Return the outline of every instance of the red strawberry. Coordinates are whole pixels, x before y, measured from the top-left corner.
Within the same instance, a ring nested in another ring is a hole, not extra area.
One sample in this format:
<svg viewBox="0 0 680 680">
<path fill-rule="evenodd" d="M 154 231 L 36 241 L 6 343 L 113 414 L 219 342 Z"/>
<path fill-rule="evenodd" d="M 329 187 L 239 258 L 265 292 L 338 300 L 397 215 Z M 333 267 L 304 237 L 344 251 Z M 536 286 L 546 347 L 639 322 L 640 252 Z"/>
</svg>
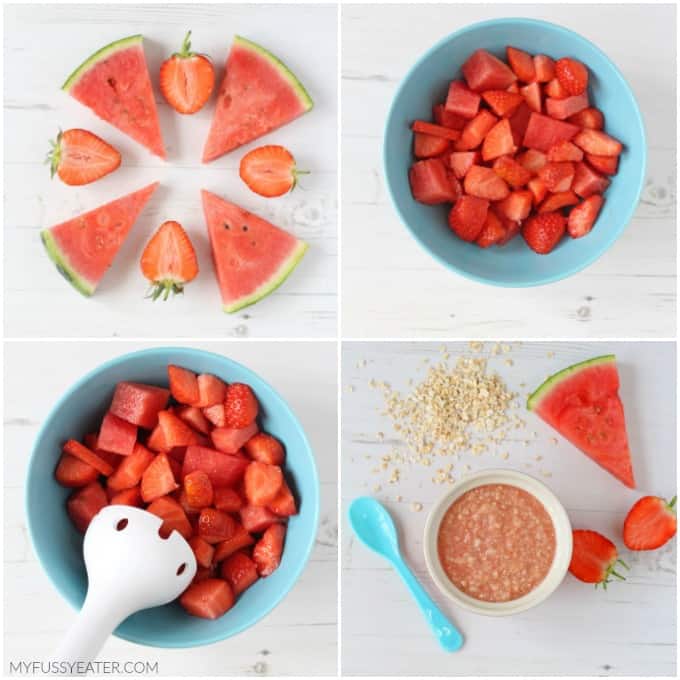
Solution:
<svg viewBox="0 0 680 680">
<path fill-rule="evenodd" d="M 531 55 L 514 47 L 509 46 L 505 48 L 509 65 L 519 80 L 526 83 L 532 83 L 536 78 L 536 73 L 534 61 Z"/>
<path fill-rule="evenodd" d="M 618 156 L 622 151 L 622 144 L 617 140 L 603 132 L 598 130 L 584 129 L 574 137 L 574 143 L 581 148 L 587 153 L 602 156 Z"/>
<path fill-rule="evenodd" d="M 268 504 L 268 508 L 277 515 L 287 517 L 297 514 L 297 509 L 295 499 L 290 489 L 285 480 L 284 479 L 281 488 L 275 498 Z"/>
<path fill-rule="evenodd" d="M 484 161 L 492 160 L 501 156 L 514 153 L 516 149 L 509 120 L 504 118 L 494 125 L 485 136 L 482 148 L 482 157 Z"/>
<path fill-rule="evenodd" d="M 211 544 L 219 543 L 232 537 L 236 531 L 237 523 L 230 515 L 214 508 L 203 508 L 199 516 L 198 523 L 198 534 L 207 542 Z"/>
<path fill-rule="evenodd" d="M 213 561 L 217 563 L 221 562 L 234 553 L 255 543 L 255 539 L 245 530 L 243 526 L 237 523 L 235 531 L 231 538 L 216 544 Z"/>
<path fill-rule="evenodd" d="M 538 176 L 542 179 L 549 191 L 554 192 L 561 192 L 568 191 L 572 184 L 575 173 L 575 168 L 573 164 L 569 162 L 549 162 L 538 171 Z"/>
<path fill-rule="evenodd" d="M 225 426 L 239 429 L 250 425 L 257 417 L 259 408 L 258 403 L 250 387 L 241 383 L 233 383 L 227 386 L 225 402 Z"/>
<path fill-rule="evenodd" d="M 417 133 L 418 132 L 440 137 L 453 141 L 457 140 L 461 134 L 458 130 L 441 126 L 420 120 L 415 120 L 412 125 L 412 130 Z"/>
<path fill-rule="evenodd" d="M 490 90 L 482 93 L 482 97 L 497 116 L 502 117 L 508 116 L 512 114 L 525 99 L 518 93 L 514 93 L 503 90 Z"/>
<path fill-rule="evenodd" d="M 548 161 L 553 162 L 563 162 L 567 161 L 576 162 L 583 160 L 583 151 L 571 142 L 565 140 L 551 147 L 547 155 Z"/>
<path fill-rule="evenodd" d="M 63 452 L 78 459 L 94 468 L 103 475 L 108 476 L 114 472 L 114 467 L 101 457 L 82 444 L 74 440 L 68 440 L 63 446 Z"/>
<path fill-rule="evenodd" d="M 249 503 L 254 506 L 266 506 L 275 498 L 282 486 L 283 482 L 283 475 L 280 466 L 270 465 L 257 461 L 252 461 L 245 471 L 244 482 L 245 495 Z"/>
<path fill-rule="evenodd" d="M 192 536 L 188 542 L 194 554 L 198 565 L 207 568 L 212 565 L 213 558 L 216 548 L 199 536 Z"/>
<path fill-rule="evenodd" d="M 552 251 L 564 235 L 566 227 L 566 219 L 560 213 L 554 212 L 552 213 L 545 213 L 531 217 L 524 225 L 522 230 L 522 234 L 526 242 L 532 250 L 540 254 L 546 254 Z"/>
<path fill-rule="evenodd" d="M 609 179 L 600 175 L 591 168 L 585 163 L 581 162 L 576 164 L 576 168 L 572 188 L 575 193 L 583 198 L 587 198 L 593 194 L 601 194 L 606 190 L 610 183 Z"/>
<path fill-rule="evenodd" d="M 528 190 L 520 190 L 510 193 L 508 197 L 497 204 L 499 210 L 504 214 L 506 218 L 514 222 L 518 222 L 527 218 L 532 208 L 533 196 L 532 192 Z"/>
<path fill-rule="evenodd" d="M 543 202 L 540 206 L 538 210 L 539 213 L 559 211 L 562 208 L 579 203 L 579 198 L 573 191 L 569 190 L 564 192 L 551 193 Z"/>
<path fill-rule="evenodd" d="M 93 182 L 117 169 L 121 162 L 121 155 L 116 149 L 99 137 L 88 131 L 81 129 L 70 129 L 64 132 L 59 131 L 56 141 L 50 141 L 51 149 L 47 157 L 47 161 L 50 165 L 52 178 L 56 173 L 66 185 L 83 185 Z"/>
<path fill-rule="evenodd" d="M 585 109 L 588 108 L 589 102 L 587 91 L 579 95 L 558 99 L 550 97 L 546 98 L 546 113 L 557 120 L 565 120 Z"/>
<path fill-rule="evenodd" d="M 456 178 L 463 179 L 471 167 L 477 163 L 480 155 L 478 151 L 460 152 L 456 151 L 451 153 L 449 160 L 449 164 L 453 171 Z"/>
<path fill-rule="evenodd" d="M 183 592 L 179 599 L 181 605 L 190 615 L 213 620 L 222 616 L 235 604 L 235 595 L 229 583 L 226 580 L 208 577 L 193 583 Z"/>
<path fill-rule="evenodd" d="M 572 58 L 560 58 L 555 65 L 555 71 L 556 77 L 563 89 L 571 96 L 579 95 L 586 91 L 588 83 L 588 70 L 582 63 Z"/>
<path fill-rule="evenodd" d="M 259 579 L 256 563 L 243 552 L 237 552 L 221 563 L 220 574 L 231 586 L 236 597 Z"/>
<path fill-rule="evenodd" d="M 414 155 L 418 158 L 422 159 L 436 157 L 446 152 L 449 148 L 450 144 L 449 140 L 439 137 L 428 135 L 424 133 L 414 133 Z"/>
<path fill-rule="evenodd" d="M 265 145 L 248 152 L 241 160 L 239 168 L 239 174 L 244 183 L 256 194 L 266 197 L 277 197 L 292 191 L 297 184 L 299 175 L 309 174 L 309 171 L 302 171 L 297 169 L 295 158 L 287 149 L 279 145 Z"/>
<path fill-rule="evenodd" d="M 201 436 L 171 411 L 167 410 L 158 412 L 159 423 L 158 427 L 161 431 L 164 450 L 170 450 L 176 447 L 184 447 L 201 444 Z"/>
<path fill-rule="evenodd" d="M 461 116 L 446 110 L 445 106 L 442 104 L 438 104 L 433 107 L 433 117 L 437 125 L 446 127 L 461 131 L 467 122 L 467 119 Z"/>
<path fill-rule="evenodd" d="M 242 508 L 239 513 L 244 529 L 251 533 L 258 533 L 262 532 L 271 525 L 282 521 L 281 518 L 266 507 L 261 507 L 249 505 Z"/>
<path fill-rule="evenodd" d="M 598 130 L 602 130 L 604 127 L 604 117 L 602 112 L 595 108 L 591 107 L 583 110 L 569 117 L 567 120 L 572 123 L 584 128 Z"/>
<path fill-rule="evenodd" d="M 80 531 L 84 533 L 95 515 L 104 507 L 108 504 L 108 499 L 106 493 L 98 481 L 95 481 L 73 492 L 67 501 L 67 512 L 75 527 Z"/>
<path fill-rule="evenodd" d="M 542 179 L 535 177 L 530 180 L 527 185 L 528 189 L 532 192 L 534 205 L 540 204 L 544 199 L 548 192 L 547 188 L 544 183 Z"/>
<path fill-rule="evenodd" d="M 528 149 L 518 156 L 517 159 L 519 163 L 533 174 L 536 174 L 547 162 L 547 154 L 535 149 Z"/>
<path fill-rule="evenodd" d="M 492 201 L 501 200 L 505 198 L 509 193 L 509 189 L 506 183 L 497 175 L 493 169 L 482 166 L 473 166 L 466 175 L 464 182 L 464 186 L 465 192 L 471 196 Z"/>
<path fill-rule="evenodd" d="M 566 99 L 569 95 L 568 91 L 563 87 L 557 78 L 555 78 L 550 81 L 544 86 L 544 92 L 547 97 L 555 99 Z"/>
<path fill-rule="evenodd" d="M 195 405 L 199 400 L 199 391 L 197 377 L 195 373 L 185 368 L 173 365 L 169 365 L 167 369 L 168 373 L 169 383 L 171 393 L 174 399 L 182 404 Z"/>
<path fill-rule="evenodd" d="M 535 82 L 519 89 L 530 110 L 541 113 L 542 109 L 542 101 L 540 85 Z"/>
<path fill-rule="evenodd" d="M 214 507 L 228 513 L 237 513 L 245 504 L 244 500 L 237 490 L 233 488 L 223 487 L 214 488 L 214 497 L 213 499 Z"/>
<path fill-rule="evenodd" d="M 200 374 L 197 379 L 199 392 L 199 402 L 197 406 L 204 408 L 223 403 L 226 395 L 226 386 L 224 382 L 215 376 L 210 374 Z"/>
<path fill-rule="evenodd" d="M 216 427 L 224 427 L 226 423 L 225 412 L 225 408 L 224 404 L 215 404 L 217 405 L 202 409 L 203 414 L 206 418 L 209 421 Z"/>
<path fill-rule="evenodd" d="M 140 265 L 144 277 L 150 282 L 152 287 L 148 296 L 154 301 L 163 295 L 163 301 L 168 299 L 170 293 L 175 294 L 183 293 L 185 284 L 193 280 L 198 274 L 198 262 L 194 248 L 189 237 L 181 225 L 174 221 L 166 221 L 159 228 L 148 242 L 141 256 Z"/>
<path fill-rule="evenodd" d="M 552 58 L 545 55 L 534 55 L 534 63 L 536 75 L 536 81 L 540 83 L 546 83 L 552 80 L 555 76 L 555 63 Z"/>
<path fill-rule="evenodd" d="M 676 533 L 677 523 L 675 507 L 676 497 L 667 503 L 663 498 L 652 496 L 645 496 L 637 501 L 632 507 L 625 518 L 623 530 L 623 537 L 625 545 L 631 550 L 653 550 L 665 545 Z"/>
<path fill-rule="evenodd" d="M 213 488 L 209 476 L 203 471 L 197 470 L 190 473 L 185 476 L 183 482 L 187 503 L 192 507 L 198 509 L 204 508 L 213 504 Z"/>
<path fill-rule="evenodd" d="M 132 454 L 123 458 L 115 471 L 107 480 L 107 488 L 113 491 L 121 491 L 135 486 L 139 484 L 146 469 L 155 458 L 154 454 L 141 444 L 136 443 Z"/>
<path fill-rule="evenodd" d="M 181 406 L 176 408 L 176 413 L 178 417 L 193 429 L 201 433 L 206 435 L 210 433 L 211 425 L 200 408 L 192 406 Z"/>
<path fill-rule="evenodd" d="M 456 202 L 450 211 L 448 220 L 450 227 L 458 237 L 465 241 L 471 242 L 477 239 L 485 223 L 489 206 L 489 201 L 473 196 L 462 195 Z"/>
<path fill-rule="evenodd" d="M 161 453 L 153 460 L 143 473 L 141 481 L 141 491 L 142 499 L 147 503 L 170 493 L 179 487 L 177 484 L 166 454 Z"/>
<path fill-rule="evenodd" d="M 163 521 L 159 532 L 162 536 L 167 537 L 175 530 L 187 540 L 191 537 L 193 530 L 191 525 L 181 505 L 173 498 L 169 496 L 163 496 L 153 501 L 145 510 L 160 517 Z"/>
<path fill-rule="evenodd" d="M 257 571 L 262 578 L 271 575 L 278 567 L 280 563 L 286 532 L 286 527 L 280 524 L 276 524 L 269 527 L 264 533 L 262 537 L 256 544 L 253 550 L 253 559 L 257 566 Z"/>
<path fill-rule="evenodd" d="M 494 172 L 513 188 L 519 188 L 525 185 L 532 178 L 532 173 L 521 165 L 510 156 L 502 156 L 495 160 L 493 167 Z"/>
<path fill-rule="evenodd" d="M 482 142 L 489 131 L 496 123 L 498 119 L 490 111 L 483 109 L 471 120 L 466 125 L 463 129 L 459 139 L 455 142 L 454 146 L 457 151 L 470 151 L 476 149 Z"/>
<path fill-rule="evenodd" d="M 595 531 L 587 530 L 573 530 L 573 548 L 569 571 L 578 579 L 587 583 L 594 583 L 596 587 L 601 584 L 605 590 L 612 576 L 622 580 L 626 579 L 616 572 L 617 563 L 628 569 L 627 565 L 619 558 L 616 546 L 608 539 Z"/>
<path fill-rule="evenodd" d="M 136 507 L 141 507 L 143 503 L 139 486 L 136 486 L 131 488 L 122 490 L 111 495 L 110 500 L 110 505 L 126 505 Z"/>
<path fill-rule="evenodd" d="M 609 175 L 616 175 L 618 168 L 618 157 L 614 156 L 601 156 L 590 154 L 585 154 L 585 158 L 589 165 L 599 172 Z"/>
<path fill-rule="evenodd" d="M 214 88 L 215 76 L 212 64 L 207 56 L 191 52 L 191 45 L 190 40 L 191 30 L 185 36 L 180 52 L 174 54 L 162 63 L 160 71 L 160 86 L 161 92 L 168 103 L 178 112 L 184 114 L 193 114 L 202 108 L 208 100 Z"/>
<path fill-rule="evenodd" d="M 569 235 L 573 238 L 578 238 L 584 236 L 590 232 L 596 220 L 604 200 L 600 195 L 594 194 L 581 202 L 580 204 L 573 208 L 569 215 L 567 227 Z"/>
<path fill-rule="evenodd" d="M 475 242 L 480 248 L 486 248 L 499 243 L 506 236 L 506 231 L 499 217 L 490 209 L 487 214 L 486 220 L 480 233 Z"/>
<path fill-rule="evenodd" d="M 73 488 L 82 487 L 98 479 L 100 473 L 97 469 L 79 459 L 74 456 L 67 454 L 63 454 L 60 458 L 55 473 L 55 477 L 59 484 L 66 487 Z"/>
<path fill-rule="evenodd" d="M 258 433 L 251 437 L 245 444 L 245 451 L 253 460 L 272 465 L 282 465 L 284 461 L 285 455 L 283 447 L 279 441 L 269 434 L 263 433 Z"/>
</svg>

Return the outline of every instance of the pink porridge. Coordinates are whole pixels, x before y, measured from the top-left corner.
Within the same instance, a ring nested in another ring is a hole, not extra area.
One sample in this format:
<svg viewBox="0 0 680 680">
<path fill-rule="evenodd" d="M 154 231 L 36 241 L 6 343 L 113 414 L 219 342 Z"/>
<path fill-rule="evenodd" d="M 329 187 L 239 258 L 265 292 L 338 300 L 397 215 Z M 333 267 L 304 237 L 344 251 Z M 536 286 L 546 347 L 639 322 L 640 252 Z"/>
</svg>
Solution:
<svg viewBox="0 0 680 680">
<path fill-rule="evenodd" d="M 553 523 L 543 504 L 528 492 L 509 484 L 488 484 L 474 488 L 460 496 L 447 510 L 440 525 L 438 537 L 438 553 L 444 571 L 456 587 L 475 599 L 490 602 L 505 602 L 522 597 L 539 585 L 548 573 L 555 555 L 556 541 Z"/>
</svg>

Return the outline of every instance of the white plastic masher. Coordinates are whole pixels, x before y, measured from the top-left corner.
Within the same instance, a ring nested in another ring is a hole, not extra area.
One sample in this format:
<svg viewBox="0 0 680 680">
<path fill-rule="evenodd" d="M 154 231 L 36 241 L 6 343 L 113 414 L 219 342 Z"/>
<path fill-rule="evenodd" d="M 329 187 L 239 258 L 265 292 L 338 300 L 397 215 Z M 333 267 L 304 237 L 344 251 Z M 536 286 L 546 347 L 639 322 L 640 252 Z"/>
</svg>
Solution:
<svg viewBox="0 0 680 680">
<path fill-rule="evenodd" d="M 160 517 L 135 507 L 113 504 L 104 508 L 93 518 L 85 534 L 83 549 L 88 578 L 88 591 L 81 611 L 53 657 L 53 661 L 86 662 L 93 661 L 107 639 L 120 623 L 133 613 L 143 609 L 163 605 L 177 598 L 188 587 L 196 572 L 196 562 L 193 552 L 185 539 L 175 530 L 165 538 L 158 533 L 163 521 Z"/>
</svg>

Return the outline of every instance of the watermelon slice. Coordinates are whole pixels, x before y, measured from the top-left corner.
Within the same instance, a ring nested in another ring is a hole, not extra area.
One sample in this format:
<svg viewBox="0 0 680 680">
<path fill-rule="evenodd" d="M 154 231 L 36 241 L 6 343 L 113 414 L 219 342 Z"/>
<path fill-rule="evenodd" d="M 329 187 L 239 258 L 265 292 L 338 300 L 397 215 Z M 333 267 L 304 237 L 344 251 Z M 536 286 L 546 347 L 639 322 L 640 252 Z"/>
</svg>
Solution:
<svg viewBox="0 0 680 680">
<path fill-rule="evenodd" d="M 569 367 L 548 378 L 528 399 L 527 408 L 534 412 L 598 464 L 630 488 L 635 488 L 635 484 L 627 435 L 623 405 L 619 396 L 619 377 L 614 354 L 594 358 Z"/>
<path fill-rule="evenodd" d="M 277 58 L 264 48 L 240 36 L 235 36 L 225 67 L 226 73 L 219 90 L 215 113 L 203 153 L 203 162 L 209 162 L 230 151 L 288 123 L 312 109 L 313 101 L 296 76 Z"/>
<path fill-rule="evenodd" d="M 142 43 L 143 35 L 134 35 L 114 42 L 95 52 L 70 75 L 61 88 L 89 108 L 98 116 L 113 125 L 160 157 L 166 158 L 153 91 Z"/>
<path fill-rule="evenodd" d="M 142 209 L 159 183 L 157 182 L 41 232 L 41 238 L 49 257 L 55 264 L 59 272 L 83 295 L 90 296 L 94 293 L 100 281 L 110 266 Z"/>
<path fill-rule="evenodd" d="M 202 194 L 204 212 L 210 239 L 213 258 L 223 301 L 223 311 L 232 313 L 257 302 L 277 288 L 288 276 L 300 261 L 309 246 L 287 232 L 233 204 L 203 189 Z"/>
</svg>

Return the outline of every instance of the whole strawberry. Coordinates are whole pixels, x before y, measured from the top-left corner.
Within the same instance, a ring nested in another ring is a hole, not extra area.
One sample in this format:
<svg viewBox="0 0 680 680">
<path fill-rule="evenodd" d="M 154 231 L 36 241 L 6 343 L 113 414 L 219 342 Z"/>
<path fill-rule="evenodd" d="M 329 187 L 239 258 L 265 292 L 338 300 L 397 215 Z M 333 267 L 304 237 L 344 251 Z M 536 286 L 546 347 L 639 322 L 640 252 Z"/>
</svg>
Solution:
<svg viewBox="0 0 680 680">
<path fill-rule="evenodd" d="M 522 230 L 522 234 L 526 242 L 532 250 L 540 254 L 546 254 L 552 251 L 562 238 L 565 232 L 566 226 L 566 220 L 564 216 L 557 212 L 550 212 L 539 214 L 530 218 L 525 224 Z"/>
<path fill-rule="evenodd" d="M 647 496 L 640 499 L 632 506 L 624 522 L 623 537 L 625 545 L 632 550 L 651 550 L 659 548 L 669 541 L 676 533 L 677 525 L 676 510 L 675 512 L 676 496 L 668 503 L 663 498 L 652 496 Z"/>
<path fill-rule="evenodd" d="M 629 567 L 618 556 L 617 548 L 610 540 L 597 532 L 589 530 L 573 530 L 573 548 L 569 571 L 578 579 L 587 583 L 593 583 L 596 587 L 601 584 L 605 590 L 612 576 L 620 580 L 626 579 L 616 571 L 618 563 L 628 570 Z"/>
<path fill-rule="evenodd" d="M 241 383 L 232 383 L 227 386 L 224 408 L 225 427 L 240 429 L 249 425 L 256 419 L 258 412 L 258 403 L 250 387 Z"/>
</svg>

